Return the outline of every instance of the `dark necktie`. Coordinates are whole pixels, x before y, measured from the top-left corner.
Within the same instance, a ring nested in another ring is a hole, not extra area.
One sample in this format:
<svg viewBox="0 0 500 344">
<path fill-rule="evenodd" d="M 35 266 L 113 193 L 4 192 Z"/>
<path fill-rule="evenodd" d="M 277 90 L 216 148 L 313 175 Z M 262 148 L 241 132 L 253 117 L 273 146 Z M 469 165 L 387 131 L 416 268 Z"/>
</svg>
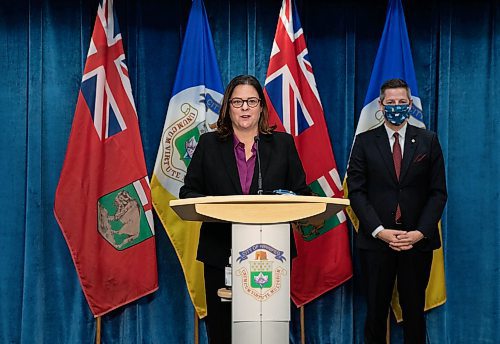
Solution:
<svg viewBox="0 0 500 344">
<path fill-rule="evenodd" d="M 399 134 L 396 132 L 393 134 L 395 139 L 393 147 L 393 158 L 395 170 L 398 181 L 399 181 L 400 175 L 401 166 L 402 158 L 402 154 L 401 147 L 399 141 Z M 398 203 L 395 215 L 395 220 L 397 224 L 401 224 L 401 211 L 400 207 Z"/>
</svg>

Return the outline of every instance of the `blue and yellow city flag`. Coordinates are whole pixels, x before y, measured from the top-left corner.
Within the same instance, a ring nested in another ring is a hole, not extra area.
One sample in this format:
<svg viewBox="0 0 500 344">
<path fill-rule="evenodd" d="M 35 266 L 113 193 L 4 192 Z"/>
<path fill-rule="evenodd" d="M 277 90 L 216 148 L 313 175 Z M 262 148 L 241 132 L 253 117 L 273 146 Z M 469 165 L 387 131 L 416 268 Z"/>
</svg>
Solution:
<svg viewBox="0 0 500 344">
<path fill-rule="evenodd" d="M 355 135 L 382 125 L 384 121 L 383 113 L 379 111 L 378 106 L 380 87 L 386 80 L 397 78 L 405 80 L 409 85 L 413 102 L 409 123 L 418 127 L 425 128 L 421 102 L 419 94 L 406 24 L 401 0 L 389 0 L 385 25 L 375 60 L 367 92 L 356 130 Z M 445 303 L 446 299 L 446 294 L 443 251 L 442 246 L 439 250 L 435 250 L 432 264 L 430 280 L 426 292 L 426 310 L 436 307 Z M 393 293 L 392 306 L 398 322 L 403 320 L 396 288 Z M 352 209 L 348 207 L 348 214 L 356 230 L 359 225 L 358 220 Z M 441 231 L 441 224 L 438 225 Z"/>
<path fill-rule="evenodd" d="M 182 221 L 169 206 L 169 200 L 179 199 L 179 191 L 184 181 L 184 177 L 201 134 L 215 129 L 223 94 L 223 87 L 207 16 L 202 0 L 194 0 L 191 8 L 171 98 L 169 103 L 151 183 L 153 205 L 177 253 L 186 281 L 189 293 L 198 316 L 202 318 L 207 314 L 203 270 L 203 264 L 196 260 L 196 255 L 201 223 Z"/>
</svg>

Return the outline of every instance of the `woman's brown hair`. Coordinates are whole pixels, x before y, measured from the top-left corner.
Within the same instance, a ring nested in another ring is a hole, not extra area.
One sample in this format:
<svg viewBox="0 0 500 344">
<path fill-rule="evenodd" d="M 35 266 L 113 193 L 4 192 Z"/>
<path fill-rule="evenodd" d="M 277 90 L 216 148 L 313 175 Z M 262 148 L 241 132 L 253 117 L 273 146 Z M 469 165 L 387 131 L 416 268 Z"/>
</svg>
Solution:
<svg viewBox="0 0 500 344">
<path fill-rule="evenodd" d="M 220 138 L 226 138 L 233 134 L 233 129 L 229 111 L 230 111 L 230 100 L 235 88 L 239 85 L 250 85 L 256 90 L 259 96 L 262 109 L 259 120 L 258 128 L 260 134 L 270 134 L 277 126 L 269 126 L 269 113 L 263 90 L 258 80 L 254 76 L 248 75 L 239 75 L 231 80 L 225 91 L 217 124 L 216 132 Z"/>
</svg>

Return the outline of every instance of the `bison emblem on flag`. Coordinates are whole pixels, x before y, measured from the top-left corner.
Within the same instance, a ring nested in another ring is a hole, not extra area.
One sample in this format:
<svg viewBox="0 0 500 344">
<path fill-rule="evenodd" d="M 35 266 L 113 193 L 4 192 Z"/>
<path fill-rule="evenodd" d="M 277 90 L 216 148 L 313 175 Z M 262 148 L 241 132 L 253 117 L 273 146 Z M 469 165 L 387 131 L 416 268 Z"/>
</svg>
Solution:
<svg viewBox="0 0 500 344">
<path fill-rule="evenodd" d="M 151 205 L 147 202 L 147 198 L 139 196 L 144 193 L 141 185 L 138 181 L 99 198 L 97 206 L 98 222 L 98 230 L 102 237 L 118 250 L 123 250 L 141 242 L 153 236 L 154 234 L 152 223 Z M 136 187 L 140 188 L 137 191 Z"/>
</svg>

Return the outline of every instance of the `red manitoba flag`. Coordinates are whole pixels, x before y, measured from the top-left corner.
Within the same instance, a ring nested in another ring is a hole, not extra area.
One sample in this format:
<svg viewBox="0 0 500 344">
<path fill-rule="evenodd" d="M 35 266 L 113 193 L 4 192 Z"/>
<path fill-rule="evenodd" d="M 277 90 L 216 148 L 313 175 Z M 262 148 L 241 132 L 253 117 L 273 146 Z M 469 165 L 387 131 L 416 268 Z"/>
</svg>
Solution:
<svg viewBox="0 0 500 344">
<path fill-rule="evenodd" d="M 307 182 L 314 193 L 322 196 L 343 198 L 342 183 L 339 176 L 330 141 L 322 107 L 307 49 L 305 38 L 296 9 L 292 0 L 283 0 L 270 59 L 265 85 L 265 93 L 269 108 L 271 119 L 278 127 L 278 129 L 292 134 L 305 170 Z M 342 211 L 323 223 L 305 226 L 294 232 L 298 255 L 293 261 L 291 281 L 291 298 L 297 306 L 302 306 L 324 293 L 336 287 L 352 277 L 352 267 L 348 234 L 345 213 Z"/>
<path fill-rule="evenodd" d="M 54 213 L 68 245 L 86 298 L 93 314 L 97 317 L 154 291 L 158 289 L 158 283 L 154 227 L 151 206 L 151 195 L 139 129 L 138 120 L 129 80 L 122 40 L 112 2 L 103 0 L 99 6 L 83 76 L 65 159 L 55 196 Z"/>
</svg>

